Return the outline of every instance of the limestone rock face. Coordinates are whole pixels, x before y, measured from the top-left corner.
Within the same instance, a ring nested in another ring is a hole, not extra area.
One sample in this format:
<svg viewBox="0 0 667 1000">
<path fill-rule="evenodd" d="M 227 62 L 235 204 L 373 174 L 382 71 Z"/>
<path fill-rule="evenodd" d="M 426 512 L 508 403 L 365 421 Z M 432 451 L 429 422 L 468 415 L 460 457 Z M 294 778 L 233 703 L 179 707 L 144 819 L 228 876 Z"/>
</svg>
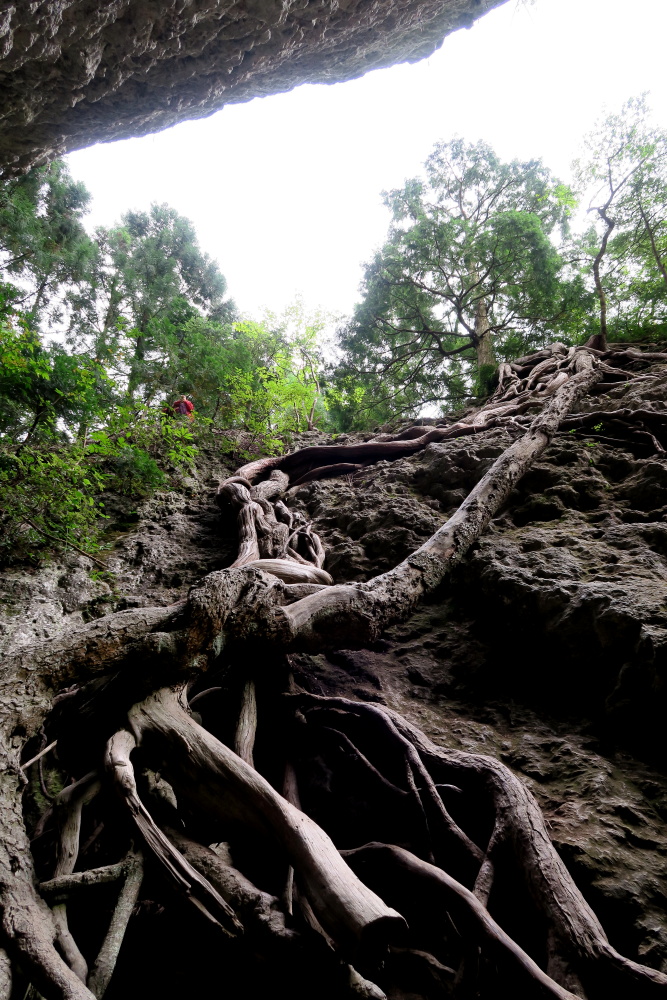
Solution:
<svg viewBox="0 0 667 1000">
<path fill-rule="evenodd" d="M 147 134 L 190 118 L 205 117 L 226 104 L 284 91 L 304 82 L 338 82 L 393 63 L 423 58 L 436 49 L 448 32 L 464 26 L 504 0 L 227 0 L 40 0 L 32 3 L 0 3 L 0 162 L 8 173 L 23 170 L 62 153 L 97 142 Z"/>
</svg>

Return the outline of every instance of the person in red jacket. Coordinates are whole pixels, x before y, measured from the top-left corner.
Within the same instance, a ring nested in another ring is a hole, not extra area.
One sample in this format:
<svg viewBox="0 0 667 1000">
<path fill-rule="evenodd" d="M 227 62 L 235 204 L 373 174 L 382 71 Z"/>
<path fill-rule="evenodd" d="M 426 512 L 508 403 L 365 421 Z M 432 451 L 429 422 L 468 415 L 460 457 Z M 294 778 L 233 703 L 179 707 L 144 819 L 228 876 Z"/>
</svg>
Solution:
<svg viewBox="0 0 667 1000">
<path fill-rule="evenodd" d="M 184 395 L 183 395 L 172 404 L 175 414 L 187 416 L 191 421 L 194 420 L 194 404 Z"/>
</svg>

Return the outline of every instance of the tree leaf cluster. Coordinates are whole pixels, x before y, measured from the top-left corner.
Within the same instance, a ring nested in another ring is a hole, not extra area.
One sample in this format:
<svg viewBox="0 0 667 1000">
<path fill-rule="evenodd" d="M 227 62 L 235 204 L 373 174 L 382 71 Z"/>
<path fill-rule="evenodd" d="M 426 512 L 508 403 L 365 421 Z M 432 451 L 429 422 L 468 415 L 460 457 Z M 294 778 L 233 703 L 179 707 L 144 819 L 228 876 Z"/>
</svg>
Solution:
<svg viewBox="0 0 667 1000">
<path fill-rule="evenodd" d="M 104 544 L 104 497 L 111 493 L 139 500 L 157 488 L 168 488 L 174 478 L 192 471 L 202 440 L 246 457 L 281 449 L 287 435 L 326 422 L 318 335 L 326 318 L 308 315 L 298 302 L 283 317 L 269 316 L 262 323 L 243 321 L 226 293 L 226 282 L 216 263 L 200 249 L 193 224 L 167 205 L 153 205 L 149 212 L 126 212 L 118 225 L 88 234 L 84 225 L 89 195 L 60 162 L 5 184 L 0 190 L 0 509 L 1 558 L 37 554 L 41 546 L 76 545 L 94 553 Z M 195 421 L 177 416 L 172 402 L 184 393 L 195 401 Z"/>
<path fill-rule="evenodd" d="M 630 99 L 619 114 L 607 116 L 586 139 L 584 155 L 574 166 L 572 183 L 564 184 L 537 160 L 503 162 L 488 144 L 457 139 L 438 144 L 425 164 L 424 175 L 383 196 L 393 218 L 387 240 L 366 266 L 359 305 L 339 333 L 340 359 L 332 374 L 333 409 L 342 426 L 361 428 L 399 416 L 414 417 L 428 407 L 431 413 L 459 407 L 493 389 L 495 367 L 557 339 L 571 346 L 599 335 L 602 340 L 657 340 L 667 332 L 667 135 L 651 124 L 645 98 Z"/>
</svg>

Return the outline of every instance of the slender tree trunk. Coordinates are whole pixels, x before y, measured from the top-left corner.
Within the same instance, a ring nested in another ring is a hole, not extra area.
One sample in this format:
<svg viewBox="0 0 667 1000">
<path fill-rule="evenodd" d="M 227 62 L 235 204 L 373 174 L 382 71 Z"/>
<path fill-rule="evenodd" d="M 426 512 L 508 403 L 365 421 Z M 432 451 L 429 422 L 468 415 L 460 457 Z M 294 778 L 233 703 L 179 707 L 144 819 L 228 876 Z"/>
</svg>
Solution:
<svg viewBox="0 0 667 1000">
<path fill-rule="evenodd" d="M 140 383 L 140 369 L 142 368 L 146 352 L 146 328 L 150 318 L 146 311 L 142 313 L 140 325 L 137 330 L 136 342 L 130 375 L 128 382 L 128 394 L 131 396 Z"/>
<path fill-rule="evenodd" d="M 320 384 L 315 371 L 313 364 L 311 359 L 310 364 L 311 375 L 315 384 L 316 394 L 313 400 L 307 420 L 307 428 L 309 432 L 315 429 L 314 422 L 314 417 L 317 403 L 319 399 L 321 391 Z"/>
<path fill-rule="evenodd" d="M 314 421 L 314 417 L 316 406 L 319 396 L 316 396 L 314 399 L 307 418 L 307 430 L 311 431 L 315 429 Z"/>
<path fill-rule="evenodd" d="M 212 424 L 214 424 L 218 413 L 221 401 L 221 396 L 218 392 L 215 408 L 212 417 Z"/>
<path fill-rule="evenodd" d="M 666 283 L 667 283 L 667 267 L 662 258 L 656 242 L 653 228 L 640 201 L 639 202 L 640 214 L 650 241 L 652 252 L 657 265 Z"/>
<path fill-rule="evenodd" d="M 16 455 L 19 455 L 32 438 L 44 413 L 45 413 L 46 407 L 42 407 L 36 414 L 34 419 L 28 431 L 24 440 L 19 445 L 16 450 Z"/>
<path fill-rule="evenodd" d="M 604 209 L 598 209 L 598 213 L 607 226 L 598 252 L 593 263 L 593 272 L 596 291 L 599 301 L 600 323 L 599 336 L 594 346 L 598 349 L 606 350 L 608 330 L 607 323 L 607 300 L 600 274 L 601 263 L 606 253 L 609 238 L 616 224 L 615 220 L 611 219 Z"/>
<path fill-rule="evenodd" d="M 489 323 L 486 302 L 485 298 L 480 298 L 477 304 L 475 316 L 475 344 L 477 355 L 478 368 L 482 368 L 483 365 L 496 365 L 496 360 L 493 348 L 492 335 Z"/>
<path fill-rule="evenodd" d="M 35 300 L 28 314 L 30 322 L 30 325 L 34 325 L 36 322 L 39 310 L 44 293 L 49 280 L 50 275 L 46 275 L 40 283 L 37 290 Z"/>
</svg>

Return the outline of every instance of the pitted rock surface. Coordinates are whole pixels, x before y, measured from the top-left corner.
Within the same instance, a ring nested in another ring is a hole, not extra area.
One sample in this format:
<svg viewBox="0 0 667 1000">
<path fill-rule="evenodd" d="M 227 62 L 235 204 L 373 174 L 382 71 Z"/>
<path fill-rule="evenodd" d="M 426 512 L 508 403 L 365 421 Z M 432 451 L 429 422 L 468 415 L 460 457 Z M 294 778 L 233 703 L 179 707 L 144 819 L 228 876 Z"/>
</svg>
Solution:
<svg viewBox="0 0 667 1000">
<path fill-rule="evenodd" d="M 492 646 L 494 662 L 506 661 L 500 682 L 489 666 L 484 685 L 502 684 L 515 698 L 539 699 L 545 673 L 554 672 L 560 682 L 548 699 L 567 708 L 574 688 L 581 710 L 618 726 L 651 730 L 667 706 L 667 463 L 664 456 L 649 454 L 647 446 L 607 442 L 604 427 L 595 435 L 560 432 L 543 457 L 526 473 L 506 505 L 444 588 L 474 615 L 478 637 Z M 522 431 L 512 427 L 433 444 L 410 458 L 370 466 L 348 481 L 333 480 L 314 483 L 299 489 L 291 503 L 299 502 L 326 544 L 328 569 L 337 581 L 364 580 L 397 564 L 429 537 L 456 508 L 495 459 Z M 613 390 L 617 408 L 665 407 L 654 398 L 657 382 L 649 379 Z M 614 409 L 609 395 L 590 401 L 600 412 Z M 530 670 L 535 651 L 539 649 L 540 673 Z"/>
<path fill-rule="evenodd" d="M 439 502 L 420 495 L 411 484 L 414 476 L 414 466 L 404 459 L 394 462 L 382 461 L 351 478 L 316 482 L 291 492 L 289 503 L 293 509 L 300 509 L 315 525 L 322 538 L 327 554 L 326 567 L 336 582 L 362 581 L 389 569 L 405 558 L 434 533 L 443 521 Z"/>
<path fill-rule="evenodd" d="M 204 448 L 198 456 L 203 467 L 198 477 L 186 477 L 178 489 L 159 491 L 132 510 L 124 498 L 107 498 L 106 507 L 110 520 L 111 552 L 99 552 L 108 569 L 103 570 L 91 560 L 73 550 L 52 558 L 45 557 L 39 567 L 12 567 L 4 569 L 0 575 L 0 652 L 7 653 L 20 646 L 42 641 L 89 620 L 132 607 L 169 605 L 185 595 L 189 587 L 208 573 L 228 565 L 235 556 L 236 534 L 233 519 L 222 518 L 215 504 L 215 491 L 220 478 L 230 474 L 220 459 L 211 461 Z"/>
<path fill-rule="evenodd" d="M 5 654 L 21 646 L 46 640 L 68 628 L 76 627 L 96 614 L 104 614 L 113 609 L 110 585 L 91 574 L 93 563 L 73 552 L 37 568 L 22 567 L 5 570 L 0 574 L 0 653 Z"/>
<path fill-rule="evenodd" d="M 41 0 L 31 3 L 0 4 L 0 162 L 9 172 L 23 170 L 68 151 L 98 142 L 149 134 L 187 119 L 207 116 L 226 104 L 284 91 L 304 82 L 339 82 L 400 61 L 414 61 L 432 53 L 450 31 L 467 26 L 501 0 L 225 0 Z"/>
</svg>

